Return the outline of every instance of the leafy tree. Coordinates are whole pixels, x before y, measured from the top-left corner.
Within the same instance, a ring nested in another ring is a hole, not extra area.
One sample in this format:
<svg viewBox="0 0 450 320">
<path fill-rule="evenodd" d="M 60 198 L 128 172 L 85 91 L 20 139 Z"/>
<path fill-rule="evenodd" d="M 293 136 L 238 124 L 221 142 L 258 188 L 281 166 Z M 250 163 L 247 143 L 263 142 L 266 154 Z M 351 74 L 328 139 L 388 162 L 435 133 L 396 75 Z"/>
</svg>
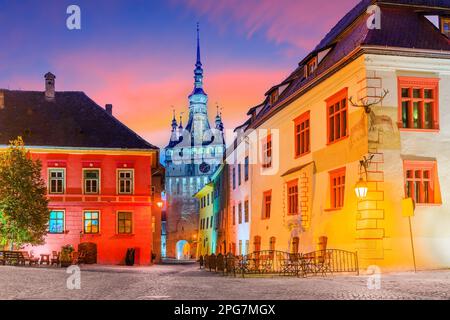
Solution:
<svg viewBox="0 0 450 320">
<path fill-rule="evenodd" d="M 4 246 L 8 244 L 12 247 L 15 245 L 20 246 L 26 244 L 38 245 L 44 243 L 44 238 L 47 233 L 49 216 L 48 201 L 46 194 L 46 186 L 41 174 L 41 170 L 42 166 L 39 160 L 34 161 L 31 157 L 30 153 L 26 151 L 22 138 L 20 137 L 12 141 L 6 151 L 0 153 L 0 245 Z"/>
</svg>

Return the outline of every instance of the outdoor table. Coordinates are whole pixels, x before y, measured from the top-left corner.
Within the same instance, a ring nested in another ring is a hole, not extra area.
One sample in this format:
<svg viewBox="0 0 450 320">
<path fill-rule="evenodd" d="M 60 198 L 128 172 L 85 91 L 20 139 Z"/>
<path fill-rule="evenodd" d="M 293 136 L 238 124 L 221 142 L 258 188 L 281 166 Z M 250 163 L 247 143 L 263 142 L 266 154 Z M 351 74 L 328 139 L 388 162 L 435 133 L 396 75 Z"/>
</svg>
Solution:
<svg viewBox="0 0 450 320">
<path fill-rule="evenodd" d="M 40 260 L 40 265 L 44 264 L 49 265 L 50 265 L 50 254 L 40 254 L 41 259 Z"/>
</svg>

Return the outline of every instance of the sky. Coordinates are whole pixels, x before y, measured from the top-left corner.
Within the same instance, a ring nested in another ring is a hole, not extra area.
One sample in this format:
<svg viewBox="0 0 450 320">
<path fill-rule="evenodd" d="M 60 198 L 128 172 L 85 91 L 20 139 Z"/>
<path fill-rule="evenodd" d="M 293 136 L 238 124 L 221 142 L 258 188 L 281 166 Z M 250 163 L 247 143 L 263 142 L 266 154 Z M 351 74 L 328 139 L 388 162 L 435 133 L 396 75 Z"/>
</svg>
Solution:
<svg viewBox="0 0 450 320">
<path fill-rule="evenodd" d="M 113 104 L 113 112 L 116 117 L 148 141 L 163 148 L 170 138 L 170 126 L 173 109 L 187 121 L 188 111 L 188 96 L 192 90 L 196 48 L 196 22 L 200 23 L 202 61 L 205 74 L 204 86 L 209 98 L 209 116 L 212 122 L 216 114 L 216 104 L 221 107 L 225 128 L 234 128 L 245 121 L 248 109 L 264 100 L 264 93 L 272 86 L 282 81 L 317 44 L 345 13 L 349 11 L 359 0 L 169 0 L 162 1 L 137 0 L 19 0 L 0 0 L 0 88 L 44 91 L 44 74 L 49 71 L 56 74 L 56 91 L 83 91 L 100 105 Z M 69 30 L 66 25 L 68 5 L 77 4 L 81 10 L 81 30 Z"/>
</svg>

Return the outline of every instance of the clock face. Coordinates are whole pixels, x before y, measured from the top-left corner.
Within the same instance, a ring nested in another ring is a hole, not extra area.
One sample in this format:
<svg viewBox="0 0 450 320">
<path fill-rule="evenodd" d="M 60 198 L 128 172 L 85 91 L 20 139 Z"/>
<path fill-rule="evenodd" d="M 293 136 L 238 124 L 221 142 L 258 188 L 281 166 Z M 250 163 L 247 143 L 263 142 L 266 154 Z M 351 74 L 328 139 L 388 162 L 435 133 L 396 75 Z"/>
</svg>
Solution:
<svg viewBox="0 0 450 320">
<path fill-rule="evenodd" d="M 201 163 L 199 168 L 202 173 L 206 173 L 210 171 L 210 165 L 204 162 L 202 163 Z"/>
</svg>

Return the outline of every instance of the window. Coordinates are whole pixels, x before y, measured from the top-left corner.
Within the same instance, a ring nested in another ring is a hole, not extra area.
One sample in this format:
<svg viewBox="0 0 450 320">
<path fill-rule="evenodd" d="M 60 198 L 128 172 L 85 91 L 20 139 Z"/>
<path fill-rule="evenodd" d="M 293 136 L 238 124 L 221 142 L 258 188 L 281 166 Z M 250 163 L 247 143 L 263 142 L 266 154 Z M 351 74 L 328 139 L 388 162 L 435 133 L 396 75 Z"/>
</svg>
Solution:
<svg viewBox="0 0 450 320">
<path fill-rule="evenodd" d="M 99 193 L 100 177 L 100 172 L 97 168 L 97 170 L 84 170 L 83 174 L 84 176 L 84 192 L 87 194 L 97 194 Z"/>
<path fill-rule="evenodd" d="M 210 197 L 209 192 L 206 197 L 207 197 L 207 206 L 211 205 L 210 204 Z"/>
<path fill-rule="evenodd" d="M 275 249 L 276 238 L 275 237 L 271 237 L 269 241 L 269 250 L 274 251 Z"/>
<path fill-rule="evenodd" d="M 131 234 L 132 232 L 132 213 L 130 212 L 119 212 L 118 215 L 118 233 L 121 234 Z"/>
<path fill-rule="evenodd" d="M 239 255 L 243 255 L 242 244 L 242 240 L 239 240 Z"/>
<path fill-rule="evenodd" d="M 209 227 L 209 217 L 207 217 L 206 220 L 206 229 L 210 228 Z"/>
<path fill-rule="evenodd" d="M 279 89 L 277 88 L 275 89 L 270 93 L 269 98 L 269 102 L 272 107 L 277 101 L 279 96 Z"/>
<path fill-rule="evenodd" d="M 441 32 L 445 35 L 450 38 L 450 17 L 442 17 L 440 18 L 441 24 Z"/>
<path fill-rule="evenodd" d="M 410 197 L 418 204 L 424 204 L 437 203 L 435 195 L 435 183 L 437 176 L 436 171 L 436 162 L 432 161 L 404 161 L 405 191 L 406 197 Z"/>
<path fill-rule="evenodd" d="M 242 203 L 239 203 L 238 206 L 238 223 L 241 224 L 242 224 Z"/>
<path fill-rule="evenodd" d="M 249 254 L 249 240 L 246 240 L 245 243 L 245 253 L 248 254 Z"/>
<path fill-rule="evenodd" d="M 287 199 L 288 203 L 288 214 L 290 215 L 294 215 L 298 214 L 298 178 L 287 183 L 288 197 Z"/>
<path fill-rule="evenodd" d="M 296 254 L 298 253 L 299 249 L 299 237 L 294 237 L 292 240 L 291 253 Z"/>
<path fill-rule="evenodd" d="M 232 220 L 234 226 L 236 223 L 236 206 L 233 206 L 232 213 L 233 217 Z"/>
<path fill-rule="evenodd" d="M 248 181 L 249 177 L 249 157 L 247 156 L 246 158 L 245 156 L 244 172 L 244 177 L 245 181 Z"/>
<path fill-rule="evenodd" d="M 95 234 L 99 233 L 99 212 L 97 211 L 85 211 L 84 214 L 84 233 L 87 234 Z"/>
<path fill-rule="evenodd" d="M 257 252 L 261 251 L 261 237 L 259 236 L 254 236 L 254 251 Z"/>
<path fill-rule="evenodd" d="M 399 97 L 399 117 L 398 122 L 400 128 L 413 129 L 439 129 L 438 112 L 438 79 L 422 78 L 418 78 L 398 77 Z"/>
<path fill-rule="evenodd" d="M 299 157 L 306 154 L 310 151 L 310 112 L 308 111 L 299 117 L 294 120 L 295 136 L 295 157 Z"/>
<path fill-rule="evenodd" d="M 328 133 L 328 144 L 333 143 L 341 140 L 347 137 L 348 133 L 348 116 L 347 93 L 347 88 L 342 90 L 326 100 L 327 106 L 327 115 L 328 121 L 327 125 Z"/>
<path fill-rule="evenodd" d="M 247 199 L 244 203 L 244 220 L 247 224 L 249 221 L 249 202 Z"/>
<path fill-rule="evenodd" d="M 263 193 L 263 219 L 268 219 L 270 218 L 271 204 L 271 190 Z"/>
<path fill-rule="evenodd" d="M 345 167 L 330 172 L 330 185 L 331 189 L 330 198 L 330 207 L 333 209 L 338 209 L 344 207 L 345 181 L 345 171 L 346 173 Z"/>
<path fill-rule="evenodd" d="M 49 233 L 54 234 L 59 234 L 64 233 L 65 221 L 65 212 L 63 211 L 51 211 L 50 213 L 49 226 Z"/>
<path fill-rule="evenodd" d="M 268 168 L 272 167 L 272 135 L 270 134 L 269 133 L 263 142 L 263 160 L 262 167 L 264 168 Z"/>
<path fill-rule="evenodd" d="M 317 57 L 315 57 L 312 59 L 306 64 L 305 69 L 305 76 L 306 78 L 313 74 L 317 67 L 318 63 Z"/>
<path fill-rule="evenodd" d="M 239 163 L 238 166 L 238 185 L 241 185 L 241 163 Z"/>
<path fill-rule="evenodd" d="M 49 193 L 52 194 L 60 194 L 64 193 L 65 185 L 65 169 L 49 169 Z"/>
<path fill-rule="evenodd" d="M 210 228 L 214 227 L 213 226 L 213 215 L 210 220 Z"/>
<path fill-rule="evenodd" d="M 236 187 L 236 176 L 235 178 L 236 171 L 234 167 L 233 166 L 232 173 L 232 179 L 233 191 Z"/>
<path fill-rule="evenodd" d="M 133 192 L 133 170 L 119 170 L 118 173 L 118 188 L 119 194 L 132 194 Z M 179 192 L 180 186 L 179 184 L 177 185 L 178 189 L 178 194 Z"/>
</svg>

